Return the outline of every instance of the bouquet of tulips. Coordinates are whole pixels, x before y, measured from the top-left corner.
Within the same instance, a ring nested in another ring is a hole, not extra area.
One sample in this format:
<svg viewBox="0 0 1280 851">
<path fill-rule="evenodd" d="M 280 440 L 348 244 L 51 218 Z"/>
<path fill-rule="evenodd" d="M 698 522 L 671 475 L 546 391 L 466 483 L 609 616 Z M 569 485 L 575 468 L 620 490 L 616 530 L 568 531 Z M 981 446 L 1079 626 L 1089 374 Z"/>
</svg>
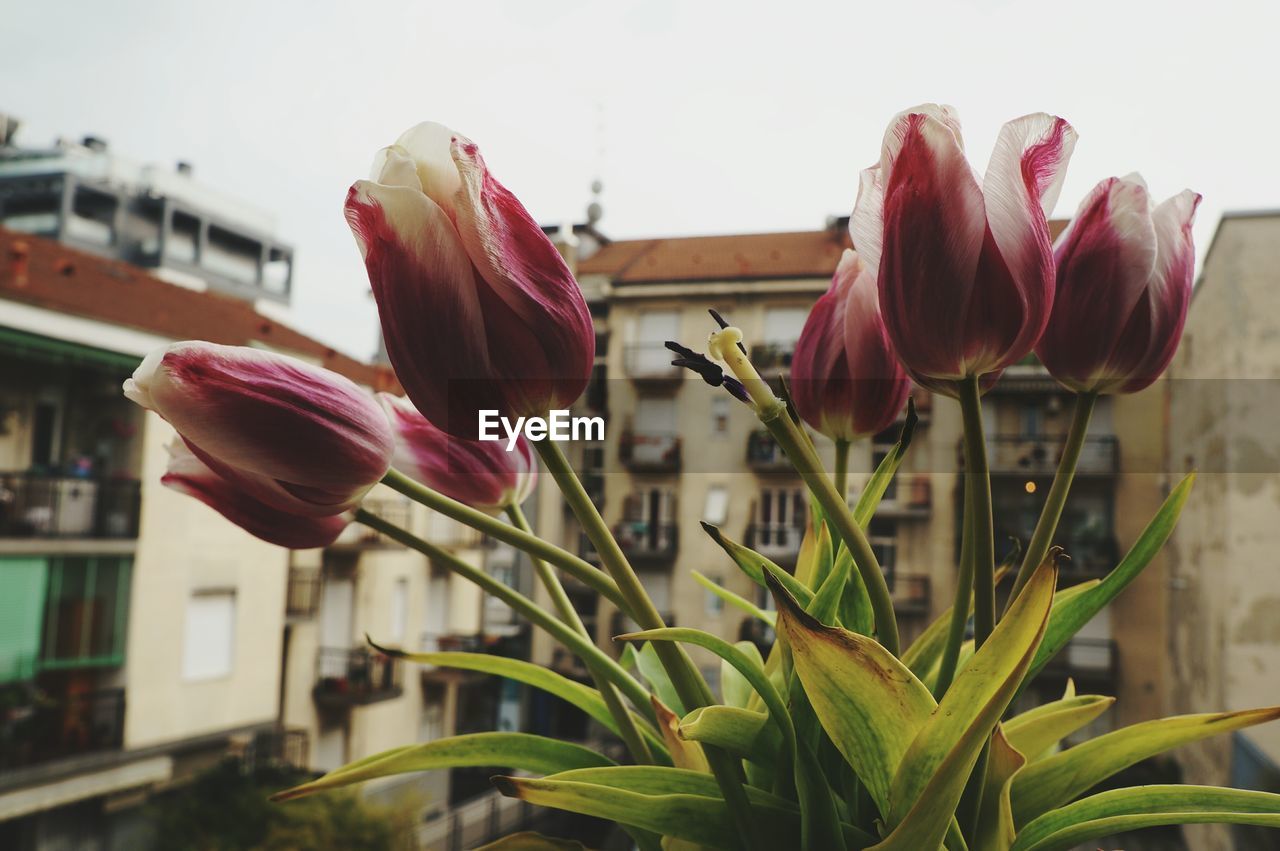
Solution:
<svg viewBox="0 0 1280 851">
<path fill-rule="evenodd" d="M 1191 476 L 1175 487 L 1133 547 L 1105 578 L 1060 588 L 1054 537 L 1097 396 L 1141 390 L 1163 373 L 1175 351 L 1190 299 L 1194 254 L 1189 228 L 1200 196 L 1187 191 L 1155 206 L 1138 176 L 1105 180 L 1091 192 L 1054 249 L 1047 224 L 1076 135 L 1063 119 L 1038 113 L 1005 124 L 983 178 L 967 162 L 955 111 L 928 104 L 897 115 L 888 128 L 878 165 L 864 171 L 851 224 L 853 244 L 803 329 L 787 391 L 777 396 L 751 364 L 740 332 L 718 316 L 705 353 L 671 342 L 675 362 L 741 401 L 778 441 L 812 494 L 809 525 L 794 573 L 708 527 L 733 564 L 777 601 L 771 611 L 709 583 L 712 591 L 777 631 L 769 653 L 695 629 L 667 627 L 556 442 L 523 440 L 513 447 L 475 440 L 479 410 L 532 417 L 571 404 L 586 388 L 595 348 L 591 317 L 568 267 L 516 198 L 492 177 L 473 142 L 438 125 L 420 124 L 378 155 L 372 179 L 352 186 L 345 211 L 369 271 L 390 359 L 408 398 L 374 397 L 333 373 L 262 351 L 181 342 L 149 357 L 126 386 L 127 395 L 164 417 L 179 432 L 166 482 L 201 499 L 250 532 L 286 547 L 324 547 L 351 521 L 366 524 L 483 587 L 583 660 L 594 688 L 527 661 L 471 653 L 394 654 L 413 661 L 504 676 L 568 701 L 620 737 L 629 755 L 624 764 L 575 743 L 523 733 L 490 732 L 406 745 L 349 765 L 281 795 L 290 798 L 402 772 L 499 764 L 520 773 L 492 779 L 505 796 L 618 822 L 640 848 L 1052 850 L 1151 825 L 1210 822 L 1280 826 L 1280 794 L 1172 784 L 1091 792 L 1115 773 L 1170 748 L 1280 717 L 1280 707 L 1149 720 L 1064 749 L 1060 743 L 1107 710 L 1113 698 L 1073 693 L 1015 715 L 1011 705 L 1048 661 L 1143 570 L 1170 534 L 1192 486 Z M 849 442 L 887 428 L 906 405 L 911 381 L 958 400 L 964 416 L 964 531 L 954 605 L 907 647 L 901 646 L 889 590 L 865 531 L 907 450 L 914 418 L 851 508 L 845 494 Z M 1077 397 L 1075 416 L 1043 514 L 1019 561 L 997 566 L 980 397 L 1005 369 L 1032 353 Z M 359 507 L 363 495 L 377 482 L 528 553 L 554 607 L 550 611 L 433 544 Z M 535 535 L 520 510 L 536 471 L 539 456 L 600 556 L 600 569 Z M 615 638 L 626 649 L 616 658 L 594 644 L 559 581 L 562 571 L 591 586 L 643 629 Z M 719 694 L 712 693 L 685 646 L 701 646 L 723 660 Z M 566 848 L 575 844 L 524 832 L 495 842 L 491 848 Z M 804 424 L 836 441 L 836 469 L 829 476 Z"/>
</svg>

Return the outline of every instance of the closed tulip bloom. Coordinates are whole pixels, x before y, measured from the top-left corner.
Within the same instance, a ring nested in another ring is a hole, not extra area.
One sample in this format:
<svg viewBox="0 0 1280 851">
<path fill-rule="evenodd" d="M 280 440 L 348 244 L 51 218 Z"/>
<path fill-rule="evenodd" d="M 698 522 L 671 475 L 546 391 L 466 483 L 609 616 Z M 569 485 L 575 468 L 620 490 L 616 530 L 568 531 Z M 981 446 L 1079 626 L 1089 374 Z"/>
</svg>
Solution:
<svg viewBox="0 0 1280 851">
<path fill-rule="evenodd" d="M 1013 120 L 1002 128 L 984 178 L 980 180 L 965 156 L 958 117 L 951 108 L 927 104 L 897 115 L 886 133 L 879 164 L 864 172 L 851 225 L 854 246 L 877 275 L 881 307 L 888 332 L 899 357 L 917 382 L 953 396 L 959 379 L 985 375 L 987 385 L 1005 368 L 1029 354 L 1046 326 L 1053 302 L 1054 268 L 1046 216 L 1056 201 L 1077 134 L 1064 119 L 1040 113 Z"/>
<path fill-rule="evenodd" d="M 317 516 L 338 514 L 355 506 L 388 469 L 395 441 L 385 413 L 371 395 L 345 377 L 286 356 L 254 349 L 191 341 L 176 343 L 149 354 L 124 386 L 124 395 L 168 421 L 203 462 L 226 478 L 233 476 L 253 486 L 253 497 L 290 513 Z"/>
<path fill-rule="evenodd" d="M 879 308 L 875 274 L 854 251 L 845 250 L 828 291 L 818 299 L 808 317 L 795 348 L 791 370 L 791 389 L 797 412 L 811 426 L 833 440 L 850 440 L 882 431 L 895 421 L 909 395 L 910 383 L 891 346 Z"/>
<path fill-rule="evenodd" d="M 1101 181 L 1084 201 L 1056 247 L 1057 295 L 1049 324 L 1036 350 L 1048 371 L 1064 385 L 1079 392 L 1130 393 L 1147 387 L 1168 367 L 1180 340 L 1191 295 L 1195 255 L 1191 229 L 1201 196 L 1188 189 L 1155 206 L 1141 177 L 1137 175 Z"/>
<path fill-rule="evenodd" d="M 513 505 L 520 505 L 530 495 L 536 482 L 537 464 L 531 444 L 522 434 L 511 451 L 507 451 L 505 441 L 482 441 L 452 436 L 437 427 L 416 410 L 408 399 L 380 392 L 379 399 L 387 413 L 396 435 L 396 447 L 393 464 L 396 469 L 436 491 L 480 510 L 496 514 Z"/>
<path fill-rule="evenodd" d="M 333 543 L 350 522 L 350 513 L 324 516 L 302 516 L 283 511 L 252 496 L 253 488 L 240 481 L 224 478 L 199 459 L 180 438 L 176 438 L 169 449 L 171 457 L 167 470 L 161 479 L 163 485 L 198 499 L 247 532 L 269 543 L 291 549 L 307 549 L 325 547 Z"/>
<path fill-rule="evenodd" d="M 493 177 L 473 142 L 441 125 L 426 122 L 411 129 L 377 156 L 371 180 L 356 181 L 347 195 L 346 216 L 364 258 L 378 308 L 387 353 L 402 385 L 417 408 L 437 427 L 460 437 L 477 438 L 479 410 L 493 409 L 507 416 L 540 416 L 552 409 L 567 408 L 585 390 L 594 357 L 594 328 L 584 298 L 564 260 L 518 199 Z"/>
</svg>

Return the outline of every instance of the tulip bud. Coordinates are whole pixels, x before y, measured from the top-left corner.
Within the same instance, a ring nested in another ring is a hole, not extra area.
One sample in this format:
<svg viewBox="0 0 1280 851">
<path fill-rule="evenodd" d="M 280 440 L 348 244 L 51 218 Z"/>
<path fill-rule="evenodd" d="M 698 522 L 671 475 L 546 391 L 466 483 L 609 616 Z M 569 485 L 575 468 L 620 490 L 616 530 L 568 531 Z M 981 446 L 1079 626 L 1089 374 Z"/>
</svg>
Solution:
<svg viewBox="0 0 1280 851">
<path fill-rule="evenodd" d="M 594 327 L 582 293 L 560 254 L 518 200 L 490 174 L 475 143 L 441 125 L 425 123 L 412 128 L 377 156 L 371 180 L 356 181 L 347 195 L 345 214 L 364 258 L 378 308 L 388 356 L 410 400 L 435 426 L 451 434 L 475 440 L 479 432 L 479 411 L 490 409 L 508 417 L 545 415 L 551 409 L 566 408 L 581 395 L 589 379 L 594 355 Z"/>
<path fill-rule="evenodd" d="M 168 467 L 161 481 L 165 486 L 198 499 L 249 533 L 269 543 L 291 549 L 305 549 L 325 547 L 333 543 L 352 519 L 349 513 L 316 517 L 301 516 L 282 511 L 253 497 L 243 483 L 224 478 L 200 460 L 179 437 L 175 439 L 169 448 L 171 458 Z"/>
<path fill-rule="evenodd" d="M 880 313 L 874 272 L 853 251 L 845 250 L 828 291 L 814 304 L 796 345 L 791 368 L 791 391 L 796 410 L 809 425 L 833 440 L 848 440 L 882 431 L 895 421 L 909 394 L 910 382 L 894 353 Z"/>
<path fill-rule="evenodd" d="M 1065 386 L 1080 392 L 1133 393 L 1150 385 L 1167 368 L 1179 343 L 1190 300 L 1195 256 L 1191 228 L 1201 196 L 1187 189 L 1155 207 L 1140 175 L 1102 180 L 1083 201 L 1073 221 L 1060 237 L 1055 254 L 1057 265 L 1057 295 L 1049 324 L 1036 350 L 1048 371 Z"/>
<path fill-rule="evenodd" d="M 1013 120 L 1002 128 L 982 183 L 965 157 L 958 118 L 952 108 L 927 105 L 897 115 L 886 133 L 879 165 L 864 172 L 851 224 L 854 246 L 877 275 L 881 307 L 890 337 L 901 361 L 920 384 L 954 396 L 958 379 L 987 375 L 987 384 L 1031 351 L 1048 321 L 1054 290 L 1053 261 L 1046 216 L 1056 201 L 1077 134 L 1063 119 L 1040 113 Z"/>
<path fill-rule="evenodd" d="M 530 495 L 536 482 L 537 465 L 531 443 L 521 434 L 513 449 L 507 452 L 505 442 L 471 440 L 446 434 L 418 412 L 407 399 L 380 392 L 379 399 L 390 420 L 396 436 L 396 447 L 393 466 L 410 477 L 443 494 L 480 510 L 496 514 L 513 505 L 520 505 Z"/>
<path fill-rule="evenodd" d="M 338 514 L 357 505 L 363 495 L 386 474 L 395 440 L 386 417 L 371 395 L 343 376 L 288 357 L 256 349 L 192 341 L 176 343 L 149 354 L 124 386 L 125 396 L 169 421 L 200 460 L 225 478 L 233 475 L 253 488 L 253 497 L 290 513 L 317 516 Z"/>
</svg>

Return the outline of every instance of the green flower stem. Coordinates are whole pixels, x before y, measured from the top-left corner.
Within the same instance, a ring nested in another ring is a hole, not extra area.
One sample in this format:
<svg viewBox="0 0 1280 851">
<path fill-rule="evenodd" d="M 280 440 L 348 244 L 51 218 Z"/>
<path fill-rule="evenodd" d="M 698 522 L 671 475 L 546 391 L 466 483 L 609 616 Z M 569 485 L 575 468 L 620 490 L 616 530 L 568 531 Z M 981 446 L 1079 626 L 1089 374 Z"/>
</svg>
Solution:
<svg viewBox="0 0 1280 851">
<path fill-rule="evenodd" d="M 548 470 L 628 605 L 628 614 L 644 630 L 665 628 L 665 624 L 618 544 L 557 443 L 549 440 L 532 442 Z M 746 795 L 744 785 L 745 775 L 740 763 L 718 748 L 704 746 L 704 752 L 736 825 L 745 849 L 758 849 L 760 833 L 754 824 L 755 816 Z M 710 689 L 684 649 L 674 642 L 653 642 L 653 648 L 687 710 L 715 703 Z"/>
<path fill-rule="evenodd" d="M 940 701 L 953 680 L 958 662 L 958 658 L 969 616 L 973 585 L 974 566 L 972 533 L 968 523 L 962 521 L 962 533 L 960 563 L 951 617 L 946 642 L 940 662 L 938 675 L 933 691 L 935 699 Z M 963 519 L 972 515 L 972 493 L 967 476 L 964 484 Z"/>
<path fill-rule="evenodd" d="M 508 605 L 547 632 L 590 665 L 596 666 L 610 678 L 645 717 L 652 720 L 654 716 L 648 691 L 623 668 L 594 644 L 525 596 L 447 551 L 361 508 L 356 511 L 355 520 L 418 552 L 471 582 Z"/>
<path fill-rule="evenodd" d="M 848 464 L 851 442 L 846 439 L 837 439 L 835 443 L 835 461 L 834 482 L 836 490 L 847 502 L 848 496 Z"/>
<path fill-rule="evenodd" d="M 981 394 L 978 376 L 968 376 L 961 380 L 959 399 L 962 411 L 966 488 L 971 494 L 966 522 L 971 524 L 973 571 L 975 649 L 981 646 L 994 629 L 995 616 L 994 567 L 994 548 L 991 489 L 981 406 Z"/>
<path fill-rule="evenodd" d="M 448 497 L 417 482 L 395 469 L 390 469 L 382 479 L 382 483 L 413 500 L 438 512 L 562 569 L 595 590 L 632 617 L 629 603 L 623 596 L 616 583 L 601 571 L 574 555 L 529 533 L 503 522 L 499 519 Z"/>
<path fill-rule="evenodd" d="M 1006 605 L 1006 609 L 1011 605 L 1036 569 L 1045 559 L 1058 525 L 1074 476 L 1097 399 L 1097 393 L 1082 393 L 1077 395 L 1072 422 L 1069 429 L 1055 476 Z"/>
<path fill-rule="evenodd" d="M 588 669 L 608 709 L 618 726 L 618 730 L 634 761 L 640 764 L 654 764 L 654 758 L 646 742 L 636 726 L 634 718 L 623 703 L 617 690 L 604 673 L 592 664 L 587 663 Z M 590 640 L 587 630 L 554 570 L 544 561 L 535 556 L 529 556 L 534 570 L 550 596 L 561 619 L 583 638 Z M 506 510 L 514 526 L 524 532 L 533 534 L 532 528 L 521 507 L 514 503 Z"/>
</svg>

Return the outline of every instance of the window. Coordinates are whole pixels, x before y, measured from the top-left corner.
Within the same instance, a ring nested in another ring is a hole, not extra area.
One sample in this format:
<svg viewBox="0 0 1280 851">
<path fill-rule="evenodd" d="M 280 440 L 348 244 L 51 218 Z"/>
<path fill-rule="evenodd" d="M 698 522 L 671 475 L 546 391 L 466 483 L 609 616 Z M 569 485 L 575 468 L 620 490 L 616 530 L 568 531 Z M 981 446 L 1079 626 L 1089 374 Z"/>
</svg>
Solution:
<svg viewBox="0 0 1280 851">
<path fill-rule="evenodd" d="M 44 639 L 40 665 L 44 669 L 120 665 L 123 661 L 131 565 L 130 559 L 115 557 L 62 557 L 50 560 L 48 594 L 44 618 Z"/>
<path fill-rule="evenodd" d="M 868 538 L 877 559 L 886 577 L 889 587 L 893 588 L 896 566 L 897 544 L 897 526 L 896 521 L 892 520 L 873 518 L 868 528 Z"/>
<path fill-rule="evenodd" d="M 1042 404 L 1037 403 L 1022 405 L 1020 419 L 1021 435 L 1028 437 L 1040 436 L 1043 432 L 1043 424 L 1044 412 Z"/>
<path fill-rule="evenodd" d="M 763 338 L 766 343 L 782 346 L 793 347 L 800 335 L 809 312 L 808 308 L 800 307 L 766 308 L 764 323 Z"/>
<path fill-rule="evenodd" d="M 727 434 L 729 429 L 730 407 L 730 399 L 723 395 L 718 395 L 711 398 L 712 430 L 712 435 L 715 436 Z"/>
<path fill-rule="evenodd" d="M 235 591 L 231 589 L 210 589 L 195 591 L 188 601 L 184 631 L 183 677 L 188 680 L 206 680 L 229 676 L 233 668 L 236 604 Z"/>
<path fill-rule="evenodd" d="M 727 487 L 723 485 L 713 485 L 708 488 L 704 510 L 704 521 L 713 525 L 723 525 L 727 519 L 729 496 Z"/>
<path fill-rule="evenodd" d="M 405 638 L 408 616 L 408 578 L 402 577 L 396 580 L 392 588 L 390 633 L 392 641 L 401 642 Z"/>
</svg>

